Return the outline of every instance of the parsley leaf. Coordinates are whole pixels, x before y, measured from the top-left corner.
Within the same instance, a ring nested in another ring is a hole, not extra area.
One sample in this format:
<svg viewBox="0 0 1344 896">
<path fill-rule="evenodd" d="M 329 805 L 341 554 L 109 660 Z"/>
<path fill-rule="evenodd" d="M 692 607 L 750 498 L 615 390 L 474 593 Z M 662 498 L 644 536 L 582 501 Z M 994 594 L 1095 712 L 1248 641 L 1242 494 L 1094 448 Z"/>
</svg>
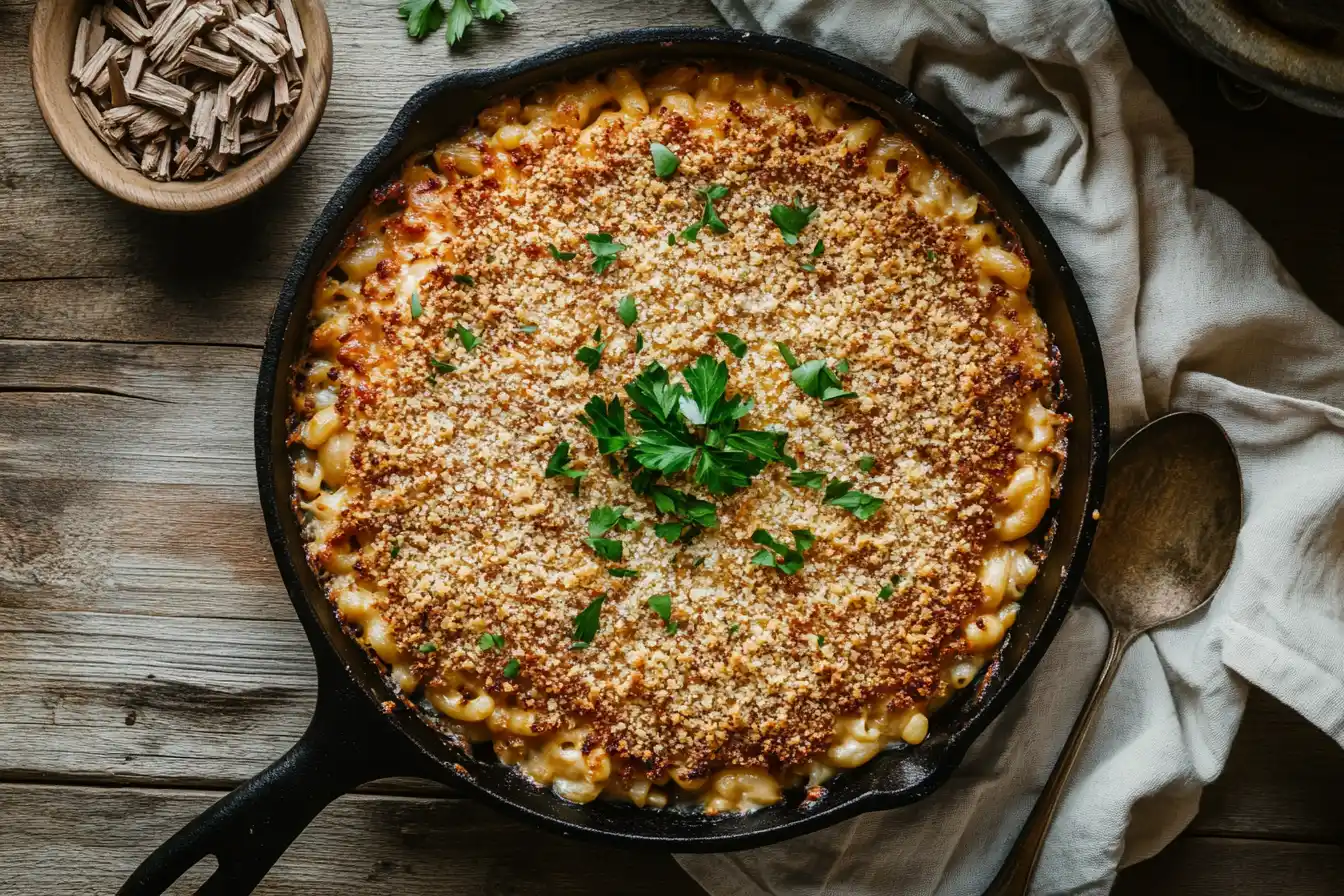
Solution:
<svg viewBox="0 0 1344 896">
<path fill-rule="evenodd" d="M 558 261 L 569 261 L 574 259 L 578 254 L 574 252 L 565 252 L 559 251 L 553 243 L 548 243 L 547 248 L 551 256 Z"/>
<path fill-rule="evenodd" d="M 670 246 L 674 246 L 676 243 L 676 234 L 669 232 L 667 238 L 667 244 Z"/>
<path fill-rule="evenodd" d="M 628 327 L 634 324 L 638 315 L 636 304 L 633 296 L 627 295 L 620 300 L 617 307 L 618 314 L 623 324 Z"/>
<path fill-rule="evenodd" d="M 578 481 L 588 475 L 588 471 L 571 469 L 570 446 L 569 441 L 561 441 L 556 448 L 548 461 L 545 472 L 545 478 L 551 478 L 559 476 L 575 479 L 577 489 Z"/>
<path fill-rule="evenodd" d="M 645 340 L 642 332 L 637 332 L 637 335 L 635 351 L 637 353 L 641 352 L 644 348 L 645 344 Z"/>
<path fill-rule="evenodd" d="M 592 339 L 596 344 L 592 346 L 584 346 L 576 352 L 576 360 L 585 365 L 590 373 L 595 372 L 600 364 L 606 344 L 601 338 L 601 330 L 599 327 L 594 333 Z"/>
<path fill-rule="evenodd" d="M 397 11 L 399 17 L 405 19 L 408 36 L 417 40 L 422 39 L 440 27 L 443 21 L 443 11 L 438 0 L 402 0 Z"/>
<path fill-rule="evenodd" d="M 848 510 L 861 520 L 866 520 L 873 516 L 884 503 L 884 499 L 853 490 L 851 483 L 837 480 L 829 484 L 824 492 L 823 504 L 840 507 Z"/>
<path fill-rule="evenodd" d="M 820 257 L 824 251 L 824 245 L 822 240 L 818 239 L 810 253 L 811 257 Z"/>
<path fill-rule="evenodd" d="M 811 531 L 806 529 L 791 530 L 795 546 L 790 548 L 772 537 L 765 529 L 756 529 L 750 541 L 767 548 L 756 553 L 751 560 L 751 564 L 773 568 L 786 575 L 792 575 L 798 572 L 804 564 L 803 552 L 809 550 L 815 542 L 815 537 Z"/>
<path fill-rule="evenodd" d="M 401 543 L 399 539 L 391 545 L 389 553 L 391 559 L 396 559 L 400 553 Z"/>
<path fill-rule="evenodd" d="M 931 262 L 936 261 L 938 256 L 936 252 L 932 250 L 926 250 L 926 256 L 927 260 Z"/>
<path fill-rule="evenodd" d="M 775 344 L 781 356 L 791 370 L 795 369 L 799 366 L 799 362 L 787 344 L 780 342 L 776 342 Z"/>
<path fill-rule="evenodd" d="M 699 445 L 692 440 L 690 434 L 682 428 L 680 432 L 673 430 L 647 430 L 638 437 L 634 453 L 635 460 L 643 466 L 667 474 L 679 473 L 689 469 L 695 460 L 699 451 Z"/>
<path fill-rule="evenodd" d="M 641 573 L 637 570 L 629 569 L 625 568 L 611 567 L 607 571 L 610 576 L 620 578 L 638 577 Z"/>
<path fill-rule="evenodd" d="M 476 14 L 481 19 L 494 22 L 502 22 L 506 16 L 517 12 L 517 8 L 513 0 L 475 0 Z"/>
<path fill-rule="evenodd" d="M 693 365 L 683 370 L 683 376 L 690 390 L 690 396 L 681 398 L 679 404 L 681 412 L 690 423 L 697 425 L 707 425 L 719 401 L 724 397 L 728 381 L 728 372 L 726 364 L 707 355 L 700 355 Z"/>
<path fill-rule="evenodd" d="M 871 455 L 864 454 L 858 460 L 858 465 L 861 471 L 866 473 L 870 472 L 874 469 L 876 462 L 876 458 Z"/>
<path fill-rule="evenodd" d="M 845 390 L 842 384 L 835 374 L 827 365 L 824 359 L 804 362 L 791 370 L 791 379 L 803 392 L 824 402 L 833 400 L 857 397 L 855 393 Z"/>
<path fill-rule="evenodd" d="M 813 489 L 818 489 L 823 486 L 826 478 L 826 474 L 818 471 L 797 471 L 790 474 L 788 478 L 790 484 L 801 487 Z"/>
<path fill-rule="evenodd" d="M 801 198 L 795 195 L 792 205 L 773 205 L 770 211 L 770 217 L 782 233 L 784 241 L 789 245 L 797 245 L 799 235 L 816 214 L 817 206 L 800 206 Z"/>
<path fill-rule="evenodd" d="M 623 542 L 613 539 L 598 537 L 583 538 L 584 543 L 603 559 L 610 561 L 620 561 L 623 557 Z"/>
<path fill-rule="evenodd" d="M 574 617 L 571 649 L 587 649 L 598 632 L 602 605 L 607 597 L 605 593 L 596 598 L 582 611 Z"/>
<path fill-rule="evenodd" d="M 657 142 L 651 142 L 650 149 L 656 176 L 665 179 L 671 177 L 677 170 L 679 166 L 679 158 L 666 146 Z"/>
<path fill-rule="evenodd" d="M 503 677 L 512 679 L 519 674 L 521 663 L 517 658 L 511 658 L 502 670 Z"/>
<path fill-rule="evenodd" d="M 540 328 L 536 325 L 525 325 L 517 328 L 520 333 L 531 334 L 536 333 Z"/>
<path fill-rule="evenodd" d="M 724 223 L 718 215 L 713 204 L 714 200 L 725 198 L 728 193 L 728 188 L 720 184 L 712 184 L 705 189 L 696 191 L 696 196 L 704 201 L 704 207 L 700 221 L 684 230 L 681 235 L 686 241 L 695 241 L 703 228 L 707 227 L 713 232 L 722 234 L 729 232 L 729 228 Z"/>
<path fill-rule="evenodd" d="M 423 307 L 418 292 L 413 292 L 410 298 L 410 311 L 412 320 L 418 319 L 423 313 Z"/>
<path fill-rule="evenodd" d="M 632 416 L 643 426 L 655 426 L 669 421 L 677 408 L 681 397 L 686 394 L 682 386 L 671 384 L 666 370 L 658 361 L 652 361 L 624 390 L 640 411 L 632 411 Z M 645 417 L 654 420 L 652 424 L 646 422 Z"/>
<path fill-rule="evenodd" d="M 815 265 L 808 263 L 803 263 L 801 266 L 802 269 L 807 272 L 815 272 Z"/>
<path fill-rule="evenodd" d="M 655 535 L 663 539 L 669 543 L 674 543 L 682 537 L 683 531 L 687 528 L 685 524 L 677 522 L 669 522 L 665 523 L 659 523 L 654 526 Z"/>
<path fill-rule="evenodd" d="M 418 650 L 420 653 L 425 654 L 431 653 L 437 651 L 437 646 L 431 642 L 426 642 L 419 645 Z"/>
<path fill-rule="evenodd" d="M 458 324 L 453 327 L 451 332 L 455 333 L 459 338 L 465 350 L 469 352 L 473 350 L 480 342 L 479 337 L 475 336 L 470 330 Z"/>
<path fill-rule="evenodd" d="M 623 507 L 600 506 L 591 509 L 588 521 L 588 529 L 590 536 L 596 537 L 604 534 L 614 527 L 618 527 L 623 531 L 629 531 L 637 527 L 638 523 L 626 515 L 627 508 Z"/>
<path fill-rule="evenodd" d="M 711 503 L 695 497 L 685 492 L 665 486 L 653 486 L 651 493 L 655 506 L 661 512 L 671 514 L 701 528 L 718 528 L 718 521 L 715 506 Z"/>
<path fill-rule="evenodd" d="M 601 397 L 595 396 L 585 405 L 583 414 L 579 417 L 597 442 L 600 454 L 609 455 L 621 451 L 630 445 L 632 439 L 627 430 L 624 411 L 619 398 L 614 398 L 605 403 Z"/>
<path fill-rule="evenodd" d="M 877 599 L 881 601 L 889 600 L 894 592 L 894 587 L 890 584 L 884 584 L 882 588 L 878 591 Z"/>
<path fill-rule="evenodd" d="M 505 646 L 505 640 L 501 635 L 490 633 L 482 633 L 477 642 L 478 649 L 481 651 L 500 650 Z"/>
<path fill-rule="evenodd" d="M 473 19 L 473 12 L 467 0 L 451 0 L 451 5 L 447 10 L 447 23 L 445 31 L 446 42 L 450 47 L 460 40 L 466 29 L 471 23 Z M 440 0 L 446 3 L 448 0 Z"/>
<path fill-rule="evenodd" d="M 453 274 L 453 280 L 457 283 L 462 285 L 471 286 L 475 286 L 475 281 L 472 276 L 464 274 Z"/>
<path fill-rule="evenodd" d="M 733 355 L 738 359 L 742 359 L 745 355 L 748 349 L 747 344 L 736 335 L 721 331 L 715 334 L 717 338 L 725 344 Z"/>
<path fill-rule="evenodd" d="M 671 619 L 671 594 L 655 594 L 648 599 L 647 604 L 665 624 L 665 631 L 669 634 L 674 634 L 677 629 L 677 623 Z"/>
<path fill-rule="evenodd" d="M 439 359 L 431 357 L 429 360 L 429 364 L 435 371 L 443 373 L 452 373 L 459 369 L 457 366 Z"/>
<path fill-rule="evenodd" d="M 739 631 L 740 627 L 740 623 L 733 623 L 729 625 L 728 630 L 730 636 L 735 635 Z"/>
<path fill-rule="evenodd" d="M 595 272 L 600 274 L 604 271 L 616 260 L 616 256 L 626 250 L 628 246 L 614 242 L 611 234 L 604 232 L 593 234 L 586 234 L 584 238 L 594 256 L 592 267 Z"/>
</svg>

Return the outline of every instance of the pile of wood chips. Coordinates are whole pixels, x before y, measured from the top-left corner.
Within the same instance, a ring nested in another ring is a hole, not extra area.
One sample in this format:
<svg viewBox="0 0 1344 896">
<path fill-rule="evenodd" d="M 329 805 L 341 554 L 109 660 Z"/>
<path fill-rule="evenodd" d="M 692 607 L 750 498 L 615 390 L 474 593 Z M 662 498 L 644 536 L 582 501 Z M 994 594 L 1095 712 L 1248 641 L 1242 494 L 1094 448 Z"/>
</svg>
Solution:
<svg viewBox="0 0 1344 896">
<path fill-rule="evenodd" d="M 71 90 L 82 117 L 122 164 L 160 181 L 216 176 L 269 144 L 290 117 L 303 89 L 300 63 L 307 49 L 292 0 L 108 0 L 94 7 L 78 26 L 71 68 Z"/>
</svg>

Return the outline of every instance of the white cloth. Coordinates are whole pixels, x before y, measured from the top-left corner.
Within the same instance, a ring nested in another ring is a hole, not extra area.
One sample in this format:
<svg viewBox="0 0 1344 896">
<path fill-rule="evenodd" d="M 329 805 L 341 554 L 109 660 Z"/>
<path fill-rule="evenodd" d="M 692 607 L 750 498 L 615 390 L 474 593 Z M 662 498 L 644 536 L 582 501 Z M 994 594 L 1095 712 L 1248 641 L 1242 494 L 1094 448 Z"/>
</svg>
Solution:
<svg viewBox="0 0 1344 896">
<path fill-rule="evenodd" d="M 801 38 L 891 75 L 970 129 L 1040 212 L 1077 274 L 1104 344 L 1114 428 L 1118 435 L 1173 407 L 1207 411 L 1226 427 L 1240 455 L 1246 492 L 1245 522 L 1232 569 L 1209 611 L 1139 641 L 1128 654 L 1053 827 L 1033 893 L 1106 893 L 1119 867 L 1150 857 L 1173 839 L 1195 814 L 1202 786 L 1220 774 L 1241 717 L 1248 681 L 1293 707 L 1344 746 L 1344 331 L 1305 298 L 1260 237 L 1226 202 L 1193 187 L 1192 149 L 1142 74 L 1134 68 L 1105 0 L 714 0 L 731 25 Z M 1042 785 L 1099 664 L 1107 630 L 1095 608 L 1076 607 L 1027 688 L 977 743 L 961 770 L 936 795 L 902 810 L 871 814 L 778 846 L 736 854 L 678 857 L 682 865 L 714 896 L 830 894 L 979 894 L 996 872 Z"/>
</svg>

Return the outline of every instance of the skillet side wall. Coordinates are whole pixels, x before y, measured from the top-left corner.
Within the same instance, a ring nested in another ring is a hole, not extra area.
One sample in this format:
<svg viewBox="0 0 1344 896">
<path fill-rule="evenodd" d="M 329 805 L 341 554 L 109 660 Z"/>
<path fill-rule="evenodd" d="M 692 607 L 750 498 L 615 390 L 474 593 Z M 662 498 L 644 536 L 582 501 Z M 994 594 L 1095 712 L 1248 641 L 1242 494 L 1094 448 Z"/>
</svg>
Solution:
<svg viewBox="0 0 1344 896">
<path fill-rule="evenodd" d="M 759 846 L 814 830 L 866 811 L 905 805 L 931 793 L 952 773 L 976 736 L 992 721 L 1033 670 L 1060 626 L 1079 583 L 1095 527 L 1091 512 L 1100 508 L 1109 440 L 1105 381 L 1100 346 L 1083 298 L 1064 257 L 1039 218 L 1003 172 L 977 146 L 906 89 L 871 70 L 805 44 L 761 34 L 712 29 L 666 28 L 638 30 L 592 39 L 498 69 L 445 76 L 414 94 L 378 145 L 350 173 L 319 216 L 292 265 L 270 325 L 258 383 L 255 439 L 260 496 L 276 561 L 321 670 L 352 684 L 375 704 L 397 698 L 372 660 L 343 630 L 307 562 L 291 501 L 292 483 L 286 447 L 289 373 L 304 344 L 312 286 L 371 190 L 394 175 L 405 158 L 466 124 L 494 97 L 519 93 L 544 82 L 623 64 L 716 58 L 733 65 L 761 65 L 794 73 L 845 94 L 919 140 L 924 148 L 990 201 L 1001 220 L 1016 232 L 1033 266 L 1033 299 L 1059 350 L 1064 409 L 1073 416 L 1060 495 L 1052 506 L 1053 546 L 995 663 L 975 691 L 934 716 L 930 737 L 918 747 L 889 752 L 832 780 L 825 797 L 805 809 L 794 800 L 749 815 L 712 818 L 684 813 L 646 811 L 614 803 L 568 804 L 494 761 L 478 761 L 446 741 L 410 711 L 387 716 L 389 774 L 402 773 L 408 748 L 420 773 L 458 787 L 555 830 L 601 840 L 685 851 L 719 851 Z"/>
</svg>

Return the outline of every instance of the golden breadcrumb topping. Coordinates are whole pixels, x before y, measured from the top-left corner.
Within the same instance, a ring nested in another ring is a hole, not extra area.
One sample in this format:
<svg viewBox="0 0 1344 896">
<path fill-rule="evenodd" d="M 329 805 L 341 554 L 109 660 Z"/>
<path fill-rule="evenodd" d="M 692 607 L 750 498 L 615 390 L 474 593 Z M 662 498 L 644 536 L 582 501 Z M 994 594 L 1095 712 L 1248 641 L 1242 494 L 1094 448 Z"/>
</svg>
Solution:
<svg viewBox="0 0 1344 896">
<path fill-rule="evenodd" d="M 366 302 L 341 359 L 367 379 L 342 387 L 338 407 L 355 437 L 340 532 L 356 539 L 359 574 L 388 594 L 381 614 L 427 686 L 464 675 L 507 703 L 538 711 L 540 731 L 589 724 L 589 743 L 661 773 L 676 765 L 702 771 L 724 764 L 779 767 L 804 761 L 831 743 L 835 720 L 885 696 L 898 709 L 941 692 L 940 671 L 962 644 L 960 628 L 982 602 L 977 573 L 992 532 L 995 496 L 1015 462 L 1012 434 L 1021 406 L 1048 378 L 1019 360 L 1023 349 L 990 325 L 992 303 L 961 246 L 963 225 L 916 214 L 899 178 L 869 178 L 862 150 L 851 151 L 797 112 L 738 113 L 724 138 L 696 134 L 680 116 L 665 112 L 596 132 L 591 153 L 579 150 L 577 130 L 555 130 L 546 143 L 509 152 L 517 178 L 493 168 L 468 179 L 411 165 L 404 180 L 379 196 L 401 209 L 384 220 L 395 252 L 361 287 Z M 672 518 L 634 490 L 628 468 L 611 469 L 579 415 L 592 397 L 615 398 L 653 360 L 665 365 L 674 380 L 703 353 L 728 364 L 730 394 L 755 400 L 743 429 L 788 432 L 785 447 L 801 471 L 816 471 L 884 502 L 868 520 L 823 501 L 823 490 L 790 484 L 790 467 L 776 462 L 731 496 L 712 495 L 683 474 L 663 481 L 715 505 L 719 526 L 672 545 L 654 530 Z M 794 383 L 776 342 L 785 342 L 799 361 L 824 359 L 854 397 L 821 402 Z M 795 575 L 754 563 L 757 528 L 792 546 L 790 530 L 809 530 L 816 538 Z M 604 558 L 585 542 L 591 510 L 620 507 L 638 526 L 604 533 L 622 544 L 620 561 Z M 787 244 L 769 211 L 796 198 L 817 211 L 794 245 Z M 727 189 L 712 205 L 729 232 L 703 228 L 693 242 L 674 235 L 700 220 L 711 183 Z M 574 650 L 575 616 L 606 594 L 591 644 Z M 601 274 L 584 236 L 602 232 L 626 247 Z M 545 476 L 549 459 L 564 440 L 582 480 Z M 673 177 L 655 176 L 650 141 L 666 144 L 681 160 Z M 601 342 L 600 362 L 592 372 L 575 354 Z M 675 630 L 648 603 L 667 594 Z M 740 337 L 747 351 L 736 359 L 719 332 Z M 628 326 L 617 311 L 628 295 L 637 313 Z M 480 648 L 483 633 L 502 638 L 495 650 Z"/>
</svg>

